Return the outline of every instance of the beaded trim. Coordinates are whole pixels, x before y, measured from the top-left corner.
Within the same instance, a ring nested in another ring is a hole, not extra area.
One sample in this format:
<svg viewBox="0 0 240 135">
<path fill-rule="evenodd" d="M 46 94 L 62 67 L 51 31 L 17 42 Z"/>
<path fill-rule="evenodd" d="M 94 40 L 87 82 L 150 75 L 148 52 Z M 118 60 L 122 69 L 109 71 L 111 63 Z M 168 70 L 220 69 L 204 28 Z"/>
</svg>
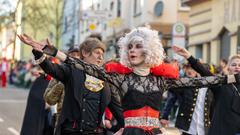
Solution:
<svg viewBox="0 0 240 135">
<path fill-rule="evenodd" d="M 132 127 L 130 126 L 137 127 L 156 127 L 156 128 L 160 127 L 160 122 L 158 118 L 146 117 L 129 117 L 124 119 L 125 123 L 125 127 L 126 126 Z"/>
</svg>

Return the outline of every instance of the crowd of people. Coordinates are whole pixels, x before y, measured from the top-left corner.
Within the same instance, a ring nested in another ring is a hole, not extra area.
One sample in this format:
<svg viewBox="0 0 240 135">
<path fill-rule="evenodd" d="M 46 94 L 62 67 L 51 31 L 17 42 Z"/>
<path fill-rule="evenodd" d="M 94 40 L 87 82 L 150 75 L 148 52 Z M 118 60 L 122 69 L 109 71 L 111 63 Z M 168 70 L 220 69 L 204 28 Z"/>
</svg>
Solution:
<svg viewBox="0 0 240 135">
<path fill-rule="evenodd" d="M 164 134 L 160 127 L 167 127 L 169 123 L 169 113 L 178 100 L 178 108 L 175 126 L 181 131 L 183 135 L 236 135 L 240 133 L 240 91 L 238 90 L 240 81 L 240 56 L 236 55 L 232 56 L 229 61 L 221 60 L 221 64 L 217 69 L 214 65 L 205 64 L 193 57 L 186 49 L 176 46 L 172 47 L 174 52 L 184 57 L 188 63 L 181 65 L 176 64 L 176 61 L 171 61 L 167 60 L 160 40 L 156 31 L 144 27 L 140 27 L 133 30 L 120 39 L 118 43 L 120 47 L 120 56 L 119 60 L 107 62 L 103 65 L 105 46 L 101 40 L 101 35 L 92 35 L 85 40 L 79 47 L 71 47 L 66 54 L 50 44 L 48 40 L 44 42 L 39 42 L 26 35 L 18 35 L 21 41 L 33 48 L 32 52 L 35 59 L 34 63 L 40 66 L 44 73 L 40 75 L 32 85 L 28 99 L 27 107 L 24 118 L 21 135 L 102 135 L 115 133 L 117 135 L 151 135 Z M 161 108 L 164 99 L 163 94 L 167 93 L 164 106 Z M 31 117 L 39 117 L 39 121 L 33 121 Z M 59 61 L 52 60 L 56 57 Z"/>
<path fill-rule="evenodd" d="M 31 60 L 27 61 L 23 61 L 21 60 L 13 62 L 10 61 L 12 60 L 6 60 L 6 58 L 2 58 L 2 60 L 0 60 L 0 73 L 1 87 L 3 88 L 7 87 L 7 84 L 13 85 L 17 87 L 24 88 L 30 88 L 32 84 L 38 75 L 39 71 L 41 70 L 38 66 L 34 65 L 33 65 Z"/>
</svg>

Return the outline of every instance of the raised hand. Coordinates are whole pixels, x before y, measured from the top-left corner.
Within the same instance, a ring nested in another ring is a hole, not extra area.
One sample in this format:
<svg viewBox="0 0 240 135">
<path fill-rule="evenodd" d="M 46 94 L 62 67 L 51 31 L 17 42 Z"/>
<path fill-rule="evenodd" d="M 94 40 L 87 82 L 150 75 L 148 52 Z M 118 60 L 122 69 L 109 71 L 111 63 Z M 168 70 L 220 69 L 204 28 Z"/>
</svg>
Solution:
<svg viewBox="0 0 240 135">
<path fill-rule="evenodd" d="M 182 56 L 187 59 L 188 58 L 191 56 L 190 52 L 188 51 L 184 48 L 179 46 L 174 45 L 173 47 L 172 47 L 174 52 L 181 56 Z"/>
<path fill-rule="evenodd" d="M 36 41 L 32 39 L 32 38 L 25 34 L 22 35 L 17 35 L 22 42 L 30 46 L 34 49 L 39 51 L 42 52 L 42 50 L 45 46 L 46 45 L 50 45 L 49 41 L 48 40 L 47 38 L 45 41 L 41 42 Z"/>
</svg>

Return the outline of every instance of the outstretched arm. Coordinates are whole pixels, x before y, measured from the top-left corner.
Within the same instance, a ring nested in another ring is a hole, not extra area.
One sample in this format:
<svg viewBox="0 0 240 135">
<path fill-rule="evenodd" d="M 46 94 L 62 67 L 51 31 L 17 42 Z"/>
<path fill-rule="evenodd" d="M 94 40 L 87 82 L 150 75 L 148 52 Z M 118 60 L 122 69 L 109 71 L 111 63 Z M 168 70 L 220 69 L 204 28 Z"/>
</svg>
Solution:
<svg viewBox="0 0 240 135">
<path fill-rule="evenodd" d="M 116 73 L 106 73 L 104 69 L 100 67 L 90 64 L 86 63 L 81 60 L 68 57 L 62 52 L 53 46 L 52 47 L 48 41 L 44 43 L 35 41 L 30 37 L 26 35 L 18 35 L 19 39 L 26 44 L 32 47 L 33 49 L 43 53 L 51 56 L 56 57 L 68 64 L 72 65 L 79 69 L 84 71 L 88 74 L 96 77 L 105 81 L 108 81 L 120 89 L 121 84 L 125 77 L 124 75 L 120 75 Z M 41 67 L 41 64 L 40 65 Z"/>
<path fill-rule="evenodd" d="M 194 58 L 189 51 L 188 52 L 185 48 L 177 46 L 173 46 L 173 51 L 179 55 L 184 57 L 184 58 L 188 60 L 189 64 L 190 63 L 192 68 L 202 76 L 211 76 L 213 75 L 209 70 L 204 67 L 202 63 L 200 63 L 200 61 Z"/>
<path fill-rule="evenodd" d="M 209 87 L 220 86 L 224 84 L 235 83 L 239 83 L 240 81 L 239 74 L 234 74 L 236 75 L 219 76 L 209 76 L 205 77 L 191 78 L 186 77 L 184 78 L 180 78 L 179 80 L 167 79 L 162 79 L 164 80 L 165 88 L 168 89 L 174 88 L 187 87 Z"/>
</svg>

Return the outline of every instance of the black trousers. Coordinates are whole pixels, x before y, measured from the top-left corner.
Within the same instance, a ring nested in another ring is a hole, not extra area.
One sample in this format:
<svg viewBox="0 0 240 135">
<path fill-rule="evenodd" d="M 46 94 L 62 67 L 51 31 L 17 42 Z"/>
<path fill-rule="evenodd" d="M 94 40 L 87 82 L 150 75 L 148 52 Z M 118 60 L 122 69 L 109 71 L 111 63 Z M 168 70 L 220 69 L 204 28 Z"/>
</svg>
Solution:
<svg viewBox="0 0 240 135">
<path fill-rule="evenodd" d="M 190 134 L 183 132 L 182 135 L 192 135 Z"/>
</svg>

